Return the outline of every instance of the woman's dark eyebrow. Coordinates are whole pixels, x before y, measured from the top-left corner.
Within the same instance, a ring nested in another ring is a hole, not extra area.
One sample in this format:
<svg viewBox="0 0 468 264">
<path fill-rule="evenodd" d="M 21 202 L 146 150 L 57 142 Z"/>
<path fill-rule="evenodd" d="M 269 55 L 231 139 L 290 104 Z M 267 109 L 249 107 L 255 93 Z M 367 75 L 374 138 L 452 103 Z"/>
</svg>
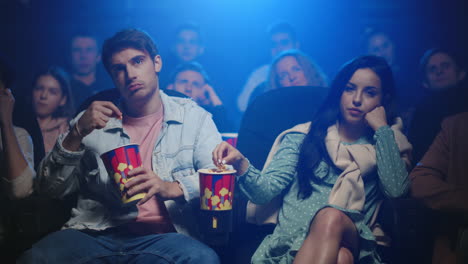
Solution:
<svg viewBox="0 0 468 264">
<path fill-rule="evenodd" d="M 378 88 L 374 86 L 366 86 L 365 89 L 368 90 L 378 90 Z"/>
<path fill-rule="evenodd" d="M 345 84 L 353 87 L 357 87 L 356 86 L 354 83 L 350 82 L 347 82 L 349 83 Z"/>
</svg>

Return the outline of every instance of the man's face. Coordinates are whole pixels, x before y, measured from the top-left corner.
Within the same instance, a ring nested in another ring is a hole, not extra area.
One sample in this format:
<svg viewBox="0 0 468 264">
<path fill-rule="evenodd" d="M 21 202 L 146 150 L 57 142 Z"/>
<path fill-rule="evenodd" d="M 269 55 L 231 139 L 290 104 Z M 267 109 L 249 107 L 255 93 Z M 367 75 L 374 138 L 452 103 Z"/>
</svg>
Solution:
<svg viewBox="0 0 468 264">
<path fill-rule="evenodd" d="M 75 37 L 72 42 L 71 47 L 71 60 L 74 74 L 83 75 L 88 75 L 96 71 L 96 66 L 100 60 L 100 56 L 99 51 L 96 40 L 90 37 Z"/>
<path fill-rule="evenodd" d="M 194 60 L 198 57 L 202 55 L 204 51 L 204 47 L 201 45 L 198 33 L 192 30 L 181 30 L 178 35 L 175 46 L 175 52 L 177 57 L 183 62 L 189 62 Z"/>
<path fill-rule="evenodd" d="M 299 47 L 298 43 L 291 38 L 290 34 L 283 32 L 278 32 L 280 33 L 276 33 L 271 36 L 271 54 L 273 58 L 278 54 L 283 51 L 293 49 L 298 49 Z"/>
<path fill-rule="evenodd" d="M 162 63 L 161 58 L 158 54 L 152 59 L 148 53 L 132 48 L 128 48 L 112 55 L 109 68 L 114 84 L 119 91 L 121 95 L 127 103 L 136 103 L 148 100 L 156 93 L 159 87 L 157 74 L 161 69 Z"/>
<path fill-rule="evenodd" d="M 464 78 L 465 72 L 459 70 L 457 66 L 455 61 L 448 55 L 444 53 L 436 53 L 430 57 L 427 64 L 425 68 L 426 80 L 423 85 L 428 89 L 432 91 L 439 91 L 454 87 Z"/>
<path fill-rule="evenodd" d="M 197 103 L 202 104 L 207 98 L 205 94 L 205 89 L 204 87 L 206 83 L 203 77 L 200 73 L 195 71 L 187 70 L 188 71 L 183 71 L 177 74 L 173 85 L 175 90 L 184 94 L 194 99 Z"/>
<path fill-rule="evenodd" d="M 394 45 L 387 35 L 383 34 L 376 34 L 372 36 L 371 36 L 368 41 L 368 45 L 367 49 L 369 54 L 382 57 L 385 58 L 388 64 L 391 65 L 394 63 Z"/>
</svg>

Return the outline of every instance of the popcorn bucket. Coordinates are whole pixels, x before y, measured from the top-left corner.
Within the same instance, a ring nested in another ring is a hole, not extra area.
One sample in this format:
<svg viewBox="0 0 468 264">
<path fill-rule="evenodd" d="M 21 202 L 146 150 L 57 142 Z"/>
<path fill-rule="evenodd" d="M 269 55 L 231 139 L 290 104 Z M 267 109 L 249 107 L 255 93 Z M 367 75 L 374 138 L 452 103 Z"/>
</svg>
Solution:
<svg viewBox="0 0 468 264">
<path fill-rule="evenodd" d="M 127 181 L 131 180 L 131 178 L 128 178 L 128 172 L 134 168 L 139 167 L 142 165 L 138 144 L 128 144 L 114 149 L 104 153 L 101 156 L 109 175 L 114 178 L 115 182 L 118 187 L 121 194 L 121 199 L 123 203 L 128 203 L 142 199 L 147 193 L 139 193 L 129 197 L 126 193 L 124 185 Z"/>
<path fill-rule="evenodd" d="M 237 143 L 238 133 L 221 133 L 222 139 L 224 141 L 225 141 L 234 147 L 236 147 Z"/>
<path fill-rule="evenodd" d="M 200 169 L 199 171 L 200 194 L 201 224 L 203 230 L 210 233 L 226 233 L 231 231 L 232 225 L 232 211 L 235 182 L 235 170 L 219 171 L 208 169 Z"/>
</svg>

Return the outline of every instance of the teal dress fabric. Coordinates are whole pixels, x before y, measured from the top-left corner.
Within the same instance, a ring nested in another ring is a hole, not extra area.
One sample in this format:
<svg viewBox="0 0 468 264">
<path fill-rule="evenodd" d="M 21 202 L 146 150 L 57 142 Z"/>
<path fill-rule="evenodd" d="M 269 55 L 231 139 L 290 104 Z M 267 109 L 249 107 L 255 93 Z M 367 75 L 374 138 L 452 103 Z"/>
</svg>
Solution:
<svg viewBox="0 0 468 264">
<path fill-rule="evenodd" d="M 383 126 L 376 131 L 372 140 L 362 138 L 352 143 L 341 143 L 345 144 L 373 144 L 376 150 L 377 167 L 375 172 L 365 176 L 364 181 L 366 197 L 365 204 L 362 212 L 341 208 L 328 204 L 328 197 L 341 171 L 328 165 L 322 161 L 316 169 L 315 175 L 322 180 L 318 184 L 311 182 L 314 189 L 311 196 L 305 199 L 297 199 L 298 183 L 296 175 L 296 166 L 302 141 L 306 135 L 299 133 L 291 133 L 286 135 L 271 163 L 263 174 L 251 165 L 245 174 L 239 177 L 238 184 L 243 193 L 248 199 L 257 204 L 265 204 L 278 195 L 284 195 L 282 207 L 279 213 L 278 223 L 273 233 L 264 239 L 252 258 L 252 263 L 292 263 L 297 252 L 300 248 L 308 232 L 310 224 L 318 211 L 325 207 L 334 207 L 346 213 L 355 224 L 360 237 L 359 245 L 360 249 L 359 256 L 359 263 L 381 263 L 375 251 L 375 239 L 368 225 L 377 206 L 377 202 L 385 197 L 397 197 L 402 195 L 408 190 L 409 184 L 408 175 L 404 161 L 400 157 L 400 153 L 394 138 L 393 131 L 387 126 Z"/>
</svg>

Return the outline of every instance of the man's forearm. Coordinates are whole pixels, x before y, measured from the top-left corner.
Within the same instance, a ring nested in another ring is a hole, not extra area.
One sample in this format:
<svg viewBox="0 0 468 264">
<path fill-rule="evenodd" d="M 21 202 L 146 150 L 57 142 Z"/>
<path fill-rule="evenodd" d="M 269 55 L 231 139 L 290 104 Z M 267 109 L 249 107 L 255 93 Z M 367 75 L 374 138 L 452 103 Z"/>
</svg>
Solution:
<svg viewBox="0 0 468 264">
<path fill-rule="evenodd" d="M 80 148 L 81 143 L 83 138 L 79 129 L 77 125 L 78 124 L 75 124 L 72 129 L 67 135 L 64 140 L 63 139 L 62 145 L 64 148 L 70 151 L 78 151 Z"/>
</svg>

